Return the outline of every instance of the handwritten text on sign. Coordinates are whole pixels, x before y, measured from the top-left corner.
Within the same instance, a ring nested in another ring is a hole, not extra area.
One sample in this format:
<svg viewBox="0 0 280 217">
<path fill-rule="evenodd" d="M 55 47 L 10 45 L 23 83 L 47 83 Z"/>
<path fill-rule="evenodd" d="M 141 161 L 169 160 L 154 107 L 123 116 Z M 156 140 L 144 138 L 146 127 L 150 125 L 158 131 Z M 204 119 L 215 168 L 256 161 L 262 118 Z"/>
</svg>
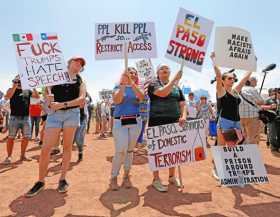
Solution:
<svg viewBox="0 0 280 217">
<path fill-rule="evenodd" d="M 257 67 L 257 63 L 251 37 L 249 32 L 245 30 L 239 28 L 233 27 L 217 27 L 216 29 L 214 49 L 215 51 L 215 63 L 220 66 L 225 67 L 245 70 L 250 71 L 256 71 Z"/>
<path fill-rule="evenodd" d="M 58 38 L 56 34 L 43 33 L 39 34 L 34 34 L 29 33 L 25 34 L 13 34 L 13 40 L 15 45 L 16 51 L 16 56 L 18 65 L 19 73 L 22 84 L 23 89 L 31 89 L 41 87 L 56 85 L 66 83 L 70 80 L 61 50 L 58 42 Z"/>
<path fill-rule="evenodd" d="M 177 123 L 170 124 L 152 127 L 150 127 L 146 130 L 148 142 L 148 154 L 149 164 L 152 171 L 167 168 L 173 167 L 184 164 L 205 159 L 206 142 L 205 138 L 205 122 L 200 118 L 199 120 L 187 121 L 183 127 L 182 127 Z"/>
<path fill-rule="evenodd" d="M 185 61 L 185 65 L 195 70 L 200 72 L 202 70 L 202 66 L 204 62 L 208 44 L 210 37 L 213 25 L 213 21 L 207 19 L 184 9 L 180 8 L 174 28 L 172 33 L 171 38 L 168 44 L 167 52 L 165 56 L 170 59 L 181 64 L 183 58 Z"/>
<path fill-rule="evenodd" d="M 156 44 L 155 27 L 154 23 L 150 22 L 144 22 L 142 23 L 99 23 L 95 25 L 95 39 L 96 43 L 95 52 L 95 57 L 97 60 L 104 59 L 119 59 L 124 58 L 124 43 L 127 43 L 128 54 L 128 58 L 151 58 L 156 57 Z"/>
<path fill-rule="evenodd" d="M 229 147 L 213 146 L 211 149 L 214 159 L 218 174 L 219 175 L 221 184 L 227 186 L 231 186 L 243 184 L 258 183 L 267 183 L 268 179 L 266 171 L 263 163 L 261 157 L 260 152 L 257 145 L 253 145 L 241 145 L 234 147 Z"/>
</svg>

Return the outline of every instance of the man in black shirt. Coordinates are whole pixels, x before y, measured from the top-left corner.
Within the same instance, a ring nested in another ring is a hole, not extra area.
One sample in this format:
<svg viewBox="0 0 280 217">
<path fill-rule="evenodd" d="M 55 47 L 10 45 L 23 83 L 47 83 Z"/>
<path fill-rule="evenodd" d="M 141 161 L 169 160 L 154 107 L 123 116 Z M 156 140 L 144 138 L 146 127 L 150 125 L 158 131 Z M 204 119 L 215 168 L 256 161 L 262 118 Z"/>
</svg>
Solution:
<svg viewBox="0 0 280 217">
<path fill-rule="evenodd" d="M 29 139 L 31 139 L 31 125 L 29 115 L 30 97 L 39 98 L 39 93 L 35 90 L 33 92 L 29 90 L 22 90 L 20 80 L 18 75 L 13 81 L 13 85 L 12 88 L 9 88 L 5 96 L 5 100 L 10 100 L 10 104 L 11 114 L 9 122 L 9 134 L 7 142 L 7 157 L 3 163 L 6 164 L 11 164 L 11 159 L 13 148 L 15 138 L 19 129 L 21 129 L 23 134 L 23 138 L 21 142 L 21 154 L 20 161 L 30 161 L 30 159 L 26 158 L 25 154 Z"/>
</svg>

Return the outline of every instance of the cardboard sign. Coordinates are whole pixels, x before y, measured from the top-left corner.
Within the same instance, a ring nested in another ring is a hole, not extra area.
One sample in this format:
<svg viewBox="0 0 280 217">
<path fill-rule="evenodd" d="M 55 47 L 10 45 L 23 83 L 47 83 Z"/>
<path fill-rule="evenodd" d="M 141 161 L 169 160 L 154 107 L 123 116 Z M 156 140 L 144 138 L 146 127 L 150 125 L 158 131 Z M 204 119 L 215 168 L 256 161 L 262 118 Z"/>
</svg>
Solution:
<svg viewBox="0 0 280 217">
<path fill-rule="evenodd" d="M 58 36 L 54 33 L 45 33 L 37 34 L 26 33 L 22 34 L 13 34 L 13 40 L 15 45 L 17 62 L 20 78 L 22 85 L 22 90 L 57 85 L 69 82 L 70 80 L 64 60 L 63 54 L 59 45 Z"/>
<path fill-rule="evenodd" d="M 215 53 L 215 63 L 219 66 L 230 68 L 241 69 L 249 71 L 257 71 L 257 63 L 253 46 L 251 37 L 249 32 L 243 29 L 232 27 L 217 27 L 216 29 L 214 49 Z"/>
<path fill-rule="evenodd" d="M 171 37 L 168 44 L 167 53 L 165 54 L 166 58 L 170 59 L 180 64 L 181 64 L 183 59 L 184 61 L 184 65 L 192 69 L 201 72 L 202 68 L 206 55 L 207 48 L 209 41 L 214 22 L 184 9 L 180 8 L 178 13 L 177 18 Z"/>
<path fill-rule="evenodd" d="M 149 127 L 146 132 L 147 137 L 148 141 L 147 145 L 148 149 L 148 156 L 150 169 L 154 171 L 167 168 L 174 167 L 188 163 L 203 160 L 206 158 L 206 149 L 205 122 L 201 119 L 196 120 L 187 121 L 183 127 L 182 127 L 177 123 L 170 124 L 152 127 Z"/>
<path fill-rule="evenodd" d="M 211 149 L 216 167 L 221 184 L 227 186 L 237 186 L 249 184 L 254 183 L 262 184 L 263 183 L 268 183 L 267 173 L 261 158 L 260 152 L 257 145 L 239 145 L 233 148 L 228 147 L 224 146 L 212 146 Z"/>
<path fill-rule="evenodd" d="M 95 60 L 110 59 L 120 59 L 124 58 L 124 43 L 127 43 L 128 58 L 155 58 L 157 55 L 155 27 L 154 23 L 150 22 L 141 22 L 137 23 L 97 23 L 95 26 Z"/>
<path fill-rule="evenodd" d="M 99 96 L 101 100 L 111 100 L 112 98 L 113 91 L 111 90 L 107 90 L 103 89 L 103 90 L 99 92 Z"/>
</svg>

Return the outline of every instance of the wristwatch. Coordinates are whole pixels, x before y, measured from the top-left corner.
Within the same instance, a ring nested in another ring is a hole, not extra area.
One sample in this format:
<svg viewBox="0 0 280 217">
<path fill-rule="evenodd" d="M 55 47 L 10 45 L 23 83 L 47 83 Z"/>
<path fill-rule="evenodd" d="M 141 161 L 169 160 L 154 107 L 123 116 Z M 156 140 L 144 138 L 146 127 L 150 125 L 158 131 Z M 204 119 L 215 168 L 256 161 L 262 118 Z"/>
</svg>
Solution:
<svg viewBox="0 0 280 217">
<path fill-rule="evenodd" d="M 64 104 L 64 108 L 67 108 L 68 107 L 68 103 L 66 102 L 64 102 L 63 106 Z"/>
</svg>

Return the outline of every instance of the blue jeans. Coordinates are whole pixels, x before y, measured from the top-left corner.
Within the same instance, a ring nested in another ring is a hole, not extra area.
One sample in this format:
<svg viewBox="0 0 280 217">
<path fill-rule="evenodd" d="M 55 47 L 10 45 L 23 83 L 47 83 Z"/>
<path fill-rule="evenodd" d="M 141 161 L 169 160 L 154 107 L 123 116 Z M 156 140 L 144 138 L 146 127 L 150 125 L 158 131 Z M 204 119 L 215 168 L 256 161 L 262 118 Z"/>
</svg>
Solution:
<svg viewBox="0 0 280 217">
<path fill-rule="evenodd" d="M 39 134 L 39 128 L 41 117 L 39 116 L 37 117 L 31 117 L 31 137 L 33 134 L 33 129 L 35 125 L 35 137 L 37 138 Z"/>
<path fill-rule="evenodd" d="M 59 129 L 68 128 L 75 128 L 79 127 L 80 121 L 80 109 L 78 108 L 72 108 L 74 109 L 63 110 L 59 110 L 54 112 L 50 114 L 48 114 L 46 122 L 46 129 L 51 128 L 61 128 Z"/>
<path fill-rule="evenodd" d="M 113 158 L 112 167 L 112 178 L 117 177 L 119 174 L 120 169 L 122 164 L 124 163 L 124 169 L 125 171 L 129 171 L 132 165 L 133 159 L 133 150 L 136 144 L 138 138 L 140 134 L 142 126 L 142 121 L 140 117 L 138 117 L 137 120 L 137 124 L 133 125 L 131 125 L 128 127 L 123 127 L 121 124 L 121 120 L 117 119 L 114 119 L 113 132 L 115 147 L 115 154 Z"/>
<path fill-rule="evenodd" d="M 89 119 L 85 118 L 80 122 L 80 125 L 77 129 L 75 133 L 74 141 L 77 145 L 79 152 L 80 153 L 84 152 L 83 151 L 84 141 L 87 128 L 87 124 L 88 120 Z"/>
</svg>

